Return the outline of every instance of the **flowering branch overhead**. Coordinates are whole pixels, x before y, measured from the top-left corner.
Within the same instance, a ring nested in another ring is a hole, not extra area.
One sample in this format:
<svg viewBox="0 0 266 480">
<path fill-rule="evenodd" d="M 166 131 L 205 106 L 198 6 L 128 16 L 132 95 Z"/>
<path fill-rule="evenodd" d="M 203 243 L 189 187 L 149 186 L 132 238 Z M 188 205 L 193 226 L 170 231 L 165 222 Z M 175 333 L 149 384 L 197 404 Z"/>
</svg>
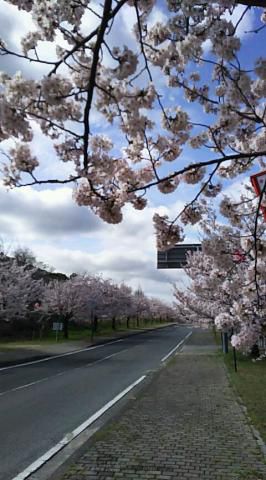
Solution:
<svg viewBox="0 0 266 480">
<path fill-rule="evenodd" d="M 241 0 L 237 3 L 244 5 L 246 5 L 252 7 L 256 6 L 259 7 L 266 8 L 266 1 L 264 0 Z"/>
<path fill-rule="evenodd" d="M 266 7 L 266 2 L 223 0 L 212 2 L 201 2 L 164 0 L 162 20 L 153 23 L 154 14 L 163 6 L 155 0 L 106 0 L 96 8 L 89 0 L 72 0 L 67 3 L 61 0 L 4 0 L 31 15 L 36 28 L 21 39 L 21 48 L 16 50 L 0 38 L 0 55 L 17 59 L 28 68 L 27 75 L 1 72 L 0 113 L 0 139 L 5 150 L 4 181 L 9 187 L 50 183 L 57 184 L 74 183 L 74 199 L 80 205 L 86 205 L 108 223 L 119 223 L 122 219 L 122 208 L 129 203 L 139 211 L 148 204 L 145 196 L 150 188 L 155 187 L 163 194 L 176 191 L 181 183 L 198 185 L 198 192 L 185 209 L 176 216 L 181 225 L 157 214 L 154 221 L 159 248 L 168 248 L 183 237 L 182 225 L 193 224 L 201 220 L 204 210 L 196 205 L 201 196 L 218 196 L 223 186 L 221 179 L 232 179 L 252 168 L 255 160 L 263 161 L 266 151 L 266 113 L 264 100 L 266 91 L 266 60 L 260 57 L 255 59 L 248 69 L 241 59 L 241 42 L 239 28 L 252 7 Z M 34 154 L 33 143 L 37 124 L 44 135 L 52 142 L 56 161 L 67 162 L 71 171 L 67 178 L 56 178 L 51 171 L 45 179 L 41 172 L 43 161 Z M 116 36 L 126 15 L 135 16 L 133 35 L 124 36 L 123 45 L 117 46 Z M 260 34 L 262 43 L 266 18 L 265 10 L 256 8 L 261 18 L 249 36 L 249 43 Z M 192 102 L 202 118 L 201 122 L 193 122 L 189 114 Z M 45 42 L 52 42 L 54 59 L 45 55 Z M 32 75 L 28 65 L 41 67 L 40 73 Z M 195 156 L 191 149 L 201 152 L 200 160 L 185 161 Z M 237 8 L 238 3 L 246 6 L 239 14 Z M 172 172 L 167 171 L 169 162 L 174 166 Z M 95 114 L 101 121 L 95 122 Z M 233 21 L 233 12 L 238 18 Z M 215 159 L 210 152 L 217 154 Z"/>
</svg>

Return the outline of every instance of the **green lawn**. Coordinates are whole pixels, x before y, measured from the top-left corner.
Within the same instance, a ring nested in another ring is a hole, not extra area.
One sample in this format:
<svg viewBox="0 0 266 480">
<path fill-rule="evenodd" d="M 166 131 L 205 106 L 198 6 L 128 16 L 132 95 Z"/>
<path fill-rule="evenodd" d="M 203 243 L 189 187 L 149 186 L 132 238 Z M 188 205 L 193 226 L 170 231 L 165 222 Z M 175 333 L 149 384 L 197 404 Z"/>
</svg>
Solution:
<svg viewBox="0 0 266 480">
<path fill-rule="evenodd" d="M 266 360 L 264 360 L 253 362 L 250 357 L 237 353 L 237 373 L 234 369 L 232 349 L 228 354 L 223 357 L 228 370 L 232 384 L 241 398 L 243 403 L 247 408 L 248 414 L 251 419 L 254 426 L 260 433 L 265 443 L 266 443 Z"/>
<path fill-rule="evenodd" d="M 155 328 L 166 325 L 168 323 L 142 322 L 138 327 L 132 323 L 131 324 L 128 330 L 125 323 L 117 324 L 117 327 L 115 331 L 112 329 L 111 322 L 106 322 L 104 323 L 100 323 L 98 331 L 94 333 L 94 339 L 98 338 L 110 336 L 117 336 L 121 333 L 131 332 L 140 329 L 151 328 Z M 50 330 L 40 339 L 38 334 L 35 335 L 34 338 L 27 338 L 21 339 L 15 338 L 11 340 L 0 340 L 0 347 L 10 347 L 23 346 L 24 343 L 28 345 L 54 343 L 56 342 L 56 335 L 54 331 Z M 91 338 L 91 332 L 89 327 L 77 327 L 69 326 L 69 337 L 67 341 L 63 337 L 63 332 L 59 332 L 58 340 L 60 343 L 67 342 L 74 342 L 83 340 L 89 342 Z"/>
<path fill-rule="evenodd" d="M 23 344 L 31 345 L 40 344 L 47 344 L 56 343 L 56 335 L 55 331 L 50 330 L 41 337 L 40 339 L 37 331 L 33 338 L 26 338 L 28 337 L 23 338 L 1 339 L 0 344 L 1 347 L 5 347 L 12 346 L 10 347 L 22 346 L 23 348 Z M 62 343 L 63 342 L 84 340 L 89 338 L 89 332 L 88 328 L 80 328 L 78 329 L 70 327 L 69 332 L 69 339 L 65 340 L 63 337 L 63 333 L 59 331 L 58 342 Z"/>
</svg>

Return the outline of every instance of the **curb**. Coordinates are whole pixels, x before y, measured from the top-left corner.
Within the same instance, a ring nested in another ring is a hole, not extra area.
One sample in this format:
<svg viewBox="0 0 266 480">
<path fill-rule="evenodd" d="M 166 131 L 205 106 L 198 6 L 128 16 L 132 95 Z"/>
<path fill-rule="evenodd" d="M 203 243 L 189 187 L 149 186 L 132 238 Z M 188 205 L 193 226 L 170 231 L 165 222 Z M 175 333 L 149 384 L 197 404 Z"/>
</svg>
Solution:
<svg viewBox="0 0 266 480">
<path fill-rule="evenodd" d="M 101 345 L 107 344 L 116 340 L 120 340 L 134 336 L 144 334 L 149 332 L 167 328 L 177 325 L 176 323 L 171 324 L 155 328 L 151 328 L 136 332 L 128 333 L 124 335 L 111 338 L 111 337 L 105 340 L 103 339 L 98 342 L 97 341 L 90 345 L 84 347 L 84 349 L 96 346 Z M 0 361 L 0 368 L 11 366 L 19 365 L 21 363 L 27 363 L 36 361 L 41 360 L 47 358 L 51 358 L 55 357 L 56 358 L 58 354 L 51 354 L 46 353 L 42 354 L 35 355 L 28 357 L 26 356 L 17 360 L 4 361 Z M 69 353 L 74 352 L 79 350 L 78 348 L 73 350 L 69 350 Z"/>
<path fill-rule="evenodd" d="M 128 409 L 140 396 L 151 383 L 156 380 L 156 377 L 160 374 L 162 370 L 169 366 L 165 364 L 160 364 L 158 370 L 150 371 L 148 372 L 144 381 L 137 386 L 132 392 L 130 392 L 115 405 L 102 417 L 97 420 L 89 427 L 67 445 L 57 454 L 49 460 L 38 470 L 25 480 L 61 480 L 70 467 L 84 455 L 97 439 L 97 435 L 105 435 L 109 427 L 115 424 Z"/>
<path fill-rule="evenodd" d="M 139 399 L 142 394 L 150 384 L 156 381 L 159 375 L 171 365 L 168 359 L 159 363 L 158 368 L 147 371 L 144 381 L 137 386 L 134 390 L 130 392 L 124 397 L 107 413 L 107 417 L 104 416 L 97 420 L 89 427 L 84 430 L 79 436 L 72 440 L 63 449 L 42 465 L 39 469 L 28 478 L 34 480 L 61 480 L 70 466 L 74 464 L 97 440 L 97 435 L 105 435 L 109 427 L 115 424 L 128 409 L 133 402 Z M 177 354 L 181 352 L 178 350 L 169 358 L 177 360 Z M 187 337 L 180 342 L 182 348 L 187 339 Z M 148 331 L 159 330 L 155 328 Z M 80 443 L 76 444 L 80 438 Z M 137 332 L 139 333 L 147 333 L 146 332 Z M 166 326 L 159 328 L 166 328 Z M 132 334 L 136 335 L 137 333 Z"/>
</svg>

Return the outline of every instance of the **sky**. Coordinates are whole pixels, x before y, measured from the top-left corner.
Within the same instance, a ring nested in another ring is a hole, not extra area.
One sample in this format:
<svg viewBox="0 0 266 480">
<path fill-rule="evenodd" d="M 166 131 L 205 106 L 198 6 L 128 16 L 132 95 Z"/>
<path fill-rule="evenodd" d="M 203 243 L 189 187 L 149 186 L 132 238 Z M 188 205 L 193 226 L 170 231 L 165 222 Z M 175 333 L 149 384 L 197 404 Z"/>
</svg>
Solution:
<svg viewBox="0 0 266 480">
<path fill-rule="evenodd" d="M 191 189 L 182 186 L 173 194 L 164 196 L 154 191 L 149 195 L 150 203 L 144 211 L 137 211 L 128 205 L 123 209 L 124 219 L 120 225 L 108 225 L 84 207 L 78 207 L 73 200 L 71 187 L 48 187 L 36 188 L 26 187 L 9 190 L 0 182 L 0 238 L 9 252 L 18 246 L 30 248 L 39 260 L 59 271 L 68 274 L 75 272 L 86 272 L 94 274 L 101 274 L 118 282 L 125 282 L 134 288 L 141 287 L 147 295 L 157 297 L 168 302 L 172 302 L 173 281 L 183 288 L 189 283 L 183 270 L 157 270 L 156 266 L 157 252 L 152 217 L 155 212 L 175 217 L 188 200 Z M 0 0 L 0 13 L 1 23 L 0 36 L 12 47 L 18 49 L 20 38 L 29 30 L 34 29 L 30 16 L 4 1 Z M 41 172 L 44 179 L 51 171 L 63 177 L 68 172 L 68 164 L 55 164 L 53 150 L 51 144 L 36 126 L 34 140 L 34 151 L 44 162 Z M 25 75 L 36 79 L 44 72 L 42 66 L 25 66 L 21 61 L 6 57 L 0 57 L 0 69 L 12 73 L 21 69 Z M 134 21 L 127 6 L 120 17 L 121 27 L 118 36 L 113 38 L 114 42 L 135 44 L 131 32 Z M 254 13 L 250 12 L 246 17 L 238 32 L 243 41 L 243 47 L 250 57 L 258 50 L 258 46 L 250 44 L 246 31 L 252 29 L 255 21 Z M 199 242 L 201 237 L 197 227 L 192 227 L 187 232 L 186 242 Z M 165 14 L 159 2 L 152 19 L 153 23 L 163 18 Z M 51 43 L 40 47 L 48 59 L 53 53 Z M 241 179 L 226 188 L 229 193 L 241 189 Z M 168 100 L 182 103 L 181 93 L 177 91 Z M 189 112 L 195 121 L 199 114 L 196 106 L 192 104 Z M 94 125 L 101 124 L 102 119 L 94 110 L 93 115 Z M 96 21 L 88 17 L 86 21 L 86 27 Z M 241 13 L 243 7 L 239 7 L 236 17 Z M 192 155 L 188 150 L 184 155 Z M 160 86 L 164 93 L 164 84 Z"/>
</svg>

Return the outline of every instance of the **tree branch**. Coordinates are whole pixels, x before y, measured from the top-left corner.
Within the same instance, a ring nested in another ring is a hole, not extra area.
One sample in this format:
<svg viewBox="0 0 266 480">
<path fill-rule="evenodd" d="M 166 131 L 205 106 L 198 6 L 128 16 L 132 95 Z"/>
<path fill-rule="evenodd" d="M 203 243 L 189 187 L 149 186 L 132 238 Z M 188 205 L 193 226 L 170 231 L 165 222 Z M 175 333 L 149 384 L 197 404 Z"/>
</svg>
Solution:
<svg viewBox="0 0 266 480">
<path fill-rule="evenodd" d="M 65 63 L 66 60 L 83 46 L 90 41 L 94 37 L 98 34 L 99 29 L 100 29 L 102 24 L 99 26 L 88 35 L 81 40 L 76 43 L 73 48 L 66 53 L 63 58 L 56 62 L 55 66 L 48 75 L 50 76 L 57 71 L 58 67 L 62 64 Z M 128 0 L 121 0 L 117 5 L 108 15 L 108 21 L 114 18 L 121 8 L 127 1 Z M 104 19 L 104 14 L 103 17 Z"/>
<path fill-rule="evenodd" d="M 104 39 L 104 35 L 110 18 L 110 13 L 112 6 L 112 0 L 105 0 L 102 21 L 98 31 L 97 38 L 94 50 L 92 63 L 90 77 L 87 92 L 87 99 L 84 111 L 84 169 L 87 169 L 88 165 L 88 139 L 90 131 L 89 118 L 93 95 L 98 64 L 99 59 L 99 55 L 100 49 Z"/>
<path fill-rule="evenodd" d="M 249 6 L 252 7 L 257 7 L 266 8 L 266 0 L 239 0 L 241 1 L 237 1 L 236 3 Z"/>
<path fill-rule="evenodd" d="M 34 181 L 28 183 L 18 184 L 17 186 L 18 188 L 28 186 L 38 185 L 45 184 L 65 184 L 74 182 L 80 179 L 82 177 L 78 176 L 72 177 L 68 179 L 62 180 L 55 179 L 41 180 L 34 179 Z"/>
<path fill-rule="evenodd" d="M 250 153 L 243 153 L 224 156 L 224 157 L 196 163 L 193 163 L 182 169 L 177 171 L 170 175 L 162 178 L 158 181 L 152 182 L 144 186 L 130 189 L 128 191 L 129 193 L 147 189 L 158 184 L 167 180 L 170 180 L 174 178 L 178 175 L 182 175 L 184 173 L 193 169 L 197 169 L 208 166 L 215 165 L 219 165 L 226 161 L 234 160 L 236 161 L 245 158 L 249 157 L 255 158 L 266 155 L 266 150 L 258 152 Z"/>
</svg>

